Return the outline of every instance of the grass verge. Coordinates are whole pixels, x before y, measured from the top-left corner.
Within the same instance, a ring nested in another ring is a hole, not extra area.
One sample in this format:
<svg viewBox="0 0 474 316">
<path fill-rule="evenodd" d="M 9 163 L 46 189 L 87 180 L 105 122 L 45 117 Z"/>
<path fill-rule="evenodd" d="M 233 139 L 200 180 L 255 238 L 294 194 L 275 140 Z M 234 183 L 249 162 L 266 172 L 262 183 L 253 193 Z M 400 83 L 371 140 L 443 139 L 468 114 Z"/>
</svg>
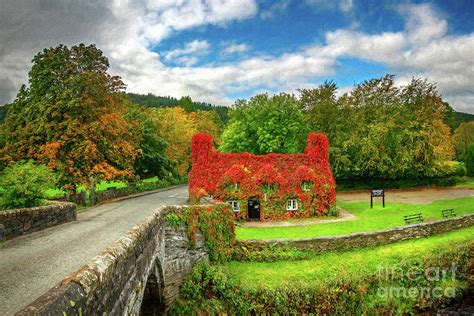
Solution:
<svg viewBox="0 0 474 316">
<path fill-rule="evenodd" d="M 246 262 L 231 262 L 221 266 L 198 265 L 182 285 L 180 297 L 172 310 L 173 314 L 199 314 L 206 313 L 250 314 L 413 314 L 427 309 L 431 310 L 441 307 L 462 295 L 465 291 L 473 286 L 473 269 L 472 260 L 474 248 L 473 234 L 474 228 L 470 227 L 447 233 L 422 239 L 340 253 L 333 252 L 315 256 L 307 260 L 264 263 Z"/>
</svg>

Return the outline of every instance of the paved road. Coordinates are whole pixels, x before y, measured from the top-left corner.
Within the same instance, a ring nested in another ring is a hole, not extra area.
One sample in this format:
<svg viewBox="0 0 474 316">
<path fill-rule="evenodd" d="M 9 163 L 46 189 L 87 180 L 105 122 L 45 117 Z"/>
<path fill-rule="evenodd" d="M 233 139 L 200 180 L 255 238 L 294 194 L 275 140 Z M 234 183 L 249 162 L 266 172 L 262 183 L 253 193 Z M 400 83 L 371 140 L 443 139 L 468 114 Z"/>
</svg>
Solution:
<svg viewBox="0 0 474 316">
<path fill-rule="evenodd" d="M 13 314 L 59 283 L 65 278 L 76 271 L 115 240 L 119 239 L 124 233 L 150 214 L 160 206 L 185 204 L 188 197 L 186 185 L 174 189 L 134 198 L 101 205 L 79 213 L 77 221 L 64 224 L 8 241 L 0 245 L 0 316 Z"/>
</svg>

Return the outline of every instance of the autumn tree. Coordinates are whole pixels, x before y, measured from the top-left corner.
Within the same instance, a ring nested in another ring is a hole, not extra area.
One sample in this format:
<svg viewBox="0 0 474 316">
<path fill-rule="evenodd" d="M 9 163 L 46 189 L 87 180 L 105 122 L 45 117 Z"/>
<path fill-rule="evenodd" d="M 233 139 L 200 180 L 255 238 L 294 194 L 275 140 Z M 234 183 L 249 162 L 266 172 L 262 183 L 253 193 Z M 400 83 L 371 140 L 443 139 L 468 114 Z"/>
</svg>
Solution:
<svg viewBox="0 0 474 316">
<path fill-rule="evenodd" d="M 194 126 L 194 122 L 187 112 L 182 107 L 175 107 L 171 108 L 162 108 L 154 110 L 154 118 L 158 126 L 158 133 L 168 144 L 166 151 L 166 156 L 177 164 L 178 175 L 182 176 L 186 175 L 190 167 L 189 150 L 192 136 L 196 131 Z"/>
<path fill-rule="evenodd" d="M 32 158 L 61 173 L 61 182 L 66 188 L 74 190 L 77 185 L 87 183 L 92 175 L 97 180 L 133 176 L 134 161 L 141 151 L 137 148 L 138 136 L 136 132 L 136 124 L 126 119 L 123 115 L 127 109 L 123 91 L 125 86 L 119 77 L 107 74 L 109 62 L 102 52 L 94 46 L 81 44 L 70 48 L 62 45 L 45 49 L 34 57 L 32 69 L 29 73 L 29 86 L 22 86 L 15 101 L 10 107 L 2 128 L 5 145 L 1 152 L 2 159 L 16 161 Z"/>
<path fill-rule="evenodd" d="M 270 97 L 266 94 L 261 94 L 254 97 L 249 100 L 238 100 L 235 104 L 235 108 L 230 115 L 230 121 L 227 127 L 223 133 L 220 149 L 225 152 L 250 152 L 255 154 L 278 153 L 294 153 L 301 152 L 304 147 L 306 135 L 308 131 L 303 115 L 303 109 L 301 103 L 292 95 L 283 93 Z"/>
<path fill-rule="evenodd" d="M 194 123 L 195 133 L 203 133 L 211 135 L 213 139 L 214 143 L 216 147 L 220 144 L 221 140 L 221 136 L 223 129 L 223 123 L 220 118 L 218 113 L 213 110 L 202 111 L 204 110 L 199 110 L 194 112 L 190 113 L 190 116 Z"/>
<path fill-rule="evenodd" d="M 153 118 L 157 125 L 158 135 L 166 141 L 168 145 L 166 152 L 167 157 L 176 164 L 178 174 L 181 176 L 186 176 L 191 167 L 190 154 L 190 147 L 192 136 L 197 133 L 206 133 L 211 135 L 215 140 L 217 145 L 220 139 L 222 128 L 222 123 L 218 114 L 214 111 L 203 111 L 187 112 L 181 107 L 174 107 L 170 108 L 162 108 L 153 110 Z"/>
</svg>

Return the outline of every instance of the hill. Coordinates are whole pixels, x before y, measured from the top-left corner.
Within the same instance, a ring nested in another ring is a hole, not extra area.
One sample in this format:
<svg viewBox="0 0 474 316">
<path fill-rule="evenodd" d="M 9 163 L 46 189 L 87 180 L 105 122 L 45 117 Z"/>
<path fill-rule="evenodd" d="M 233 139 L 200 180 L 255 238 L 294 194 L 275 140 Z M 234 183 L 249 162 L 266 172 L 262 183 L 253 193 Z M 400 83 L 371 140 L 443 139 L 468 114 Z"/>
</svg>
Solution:
<svg viewBox="0 0 474 316">
<path fill-rule="evenodd" d="M 179 100 L 173 97 L 167 96 L 156 96 L 150 93 L 146 95 L 143 94 L 127 93 L 128 97 L 131 102 L 136 104 L 143 105 L 151 107 L 167 107 L 182 106 L 189 111 L 202 110 L 207 111 L 211 110 L 215 110 L 218 114 L 224 124 L 228 123 L 228 107 L 224 106 L 214 105 L 209 103 L 192 101 L 190 97 L 183 97 Z"/>
</svg>

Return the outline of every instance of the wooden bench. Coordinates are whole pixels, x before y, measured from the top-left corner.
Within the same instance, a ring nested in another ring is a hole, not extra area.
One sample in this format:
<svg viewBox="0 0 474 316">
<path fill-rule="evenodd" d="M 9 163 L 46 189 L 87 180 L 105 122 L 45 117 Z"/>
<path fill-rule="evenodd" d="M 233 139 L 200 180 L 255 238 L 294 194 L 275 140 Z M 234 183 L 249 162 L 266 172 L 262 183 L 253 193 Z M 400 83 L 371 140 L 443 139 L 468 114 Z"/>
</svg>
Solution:
<svg viewBox="0 0 474 316">
<path fill-rule="evenodd" d="M 420 223 L 424 221 L 424 218 L 423 218 L 421 213 L 416 213 L 418 214 L 413 214 L 404 216 L 404 220 L 406 224 L 411 224 Z"/>
<path fill-rule="evenodd" d="M 457 217 L 456 216 L 455 212 L 454 214 L 454 209 L 445 209 L 447 210 L 442 210 L 442 214 L 443 218 Z"/>
</svg>

